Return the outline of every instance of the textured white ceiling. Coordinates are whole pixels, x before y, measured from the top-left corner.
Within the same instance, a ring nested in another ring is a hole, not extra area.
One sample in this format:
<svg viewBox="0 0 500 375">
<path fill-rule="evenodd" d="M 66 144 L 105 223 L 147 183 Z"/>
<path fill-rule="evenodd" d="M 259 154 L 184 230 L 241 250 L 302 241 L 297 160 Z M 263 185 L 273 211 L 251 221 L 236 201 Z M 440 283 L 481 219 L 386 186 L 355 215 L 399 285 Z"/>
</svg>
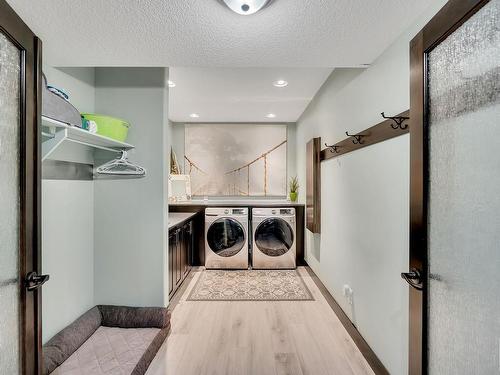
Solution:
<svg viewBox="0 0 500 375">
<path fill-rule="evenodd" d="M 357 66 L 372 62 L 434 0 L 275 0 L 271 5 L 255 15 L 243 16 L 235 14 L 216 0 L 6 0 L 43 41 L 45 62 L 54 66 L 172 66 L 323 67 Z"/>
<path fill-rule="evenodd" d="M 180 122 L 296 122 L 320 87 L 331 73 L 332 69 L 326 68 L 170 68 L 169 77 L 177 85 L 169 91 L 169 117 L 171 121 Z M 288 86 L 283 88 L 275 88 L 272 83 L 280 78 L 288 81 Z M 277 117 L 272 119 L 264 117 L 270 113 L 274 113 Z M 196 119 L 188 117 L 192 113 L 197 113 L 200 117 Z"/>
</svg>

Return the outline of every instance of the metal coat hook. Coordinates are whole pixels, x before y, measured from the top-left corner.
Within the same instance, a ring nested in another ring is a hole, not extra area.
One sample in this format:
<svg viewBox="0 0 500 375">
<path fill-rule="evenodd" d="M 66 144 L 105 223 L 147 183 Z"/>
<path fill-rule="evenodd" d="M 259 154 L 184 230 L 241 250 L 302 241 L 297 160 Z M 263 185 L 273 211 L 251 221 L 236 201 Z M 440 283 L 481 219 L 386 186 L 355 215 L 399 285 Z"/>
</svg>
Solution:
<svg viewBox="0 0 500 375">
<path fill-rule="evenodd" d="M 347 136 L 355 138 L 355 139 L 352 140 L 353 145 L 354 144 L 360 144 L 360 145 L 364 143 L 363 139 L 361 139 L 367 135 L 363 134 L 350 134 L 346 131 L 345 133 Z"/>
<path fill-rule="evenodd" d="M 404 122 L 405 121 L 409 119 L 409 117 L 399 116 L 385 116 L 385 114 L 383 111 L 381 114 L 384 119 L 390 119 L 394 121 L 395 125 L 394 124 L 390 124 L 393 129 L 398 129 L 404 130 L 408 128 L 408 124 L 403 124 Z"/>
<path fill-rule="evenodd" d="M 329 145 L 325 143 L 325 145 L 328 149 L 329 147 L 330 152 L 334 153 L 338 153 L 341 152 L 337 149 L 341 146 L 335 145 Z"/>
</svg>

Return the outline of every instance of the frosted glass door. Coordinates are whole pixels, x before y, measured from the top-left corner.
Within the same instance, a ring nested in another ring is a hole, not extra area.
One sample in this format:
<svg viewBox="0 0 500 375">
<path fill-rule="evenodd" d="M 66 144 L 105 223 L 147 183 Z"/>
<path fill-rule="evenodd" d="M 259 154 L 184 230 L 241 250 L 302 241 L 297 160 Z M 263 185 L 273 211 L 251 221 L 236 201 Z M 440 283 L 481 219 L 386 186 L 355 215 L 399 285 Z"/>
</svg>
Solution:
<svg viewBox="0 0 500 375">
<path fill-rule="evenodd" d="M 15 374 L 20 373 L 20 328 L 19 315 L 20 302 L 19 261 L 20 217 L 19 213 L 20 197 L 20 76 L 20 50 L 0 31 L 0 192 L 0 335 L 0 374 Z"/>
<path fill-rule="evenodd" d="M 445 375 L 500 374 L 500 110 L 500 0 L 492 0 L 428 53 L 428 134 L 429 138 L 428 223 L 428 372 L 433 375 Z"/>
</svg>

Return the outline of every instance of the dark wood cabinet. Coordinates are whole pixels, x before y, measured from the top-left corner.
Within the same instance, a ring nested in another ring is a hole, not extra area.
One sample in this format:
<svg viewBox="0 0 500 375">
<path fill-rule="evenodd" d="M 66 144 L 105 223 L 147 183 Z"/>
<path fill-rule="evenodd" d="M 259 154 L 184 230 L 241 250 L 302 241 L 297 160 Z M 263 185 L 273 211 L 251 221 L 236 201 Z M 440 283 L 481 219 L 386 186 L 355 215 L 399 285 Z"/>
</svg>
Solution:
<svg viewBox="0 0 500 375">
<path fill-rule="evenodd" d="M 176 240 L 176 235 L 175 230 L 171 231 L 170 230 L 169 237 L 168 260 L 168 264 L 169 284 L 169 296 L 173 294 L 174 286 L 174 266 L 173 268 L 174 262 L 174 255 L 177 241 Z"/>
<path fill-rule="evenodd" d="M 174 264 L 175 270 L 174 269 L 175 275 L 175 288 L 178 288 L 180 286 L 182 279 L 182 274 L 181 263 L 183 246 L 182 245 L 183 236 L 182 229 L 177 229 L 176 232 L 176 236 L 175 259 L 175 266 Z"/>
<path fill-rule="evenodd" d="M 191 220 L 190 221 L 169 230 L 168 266 L 169 270 L 169 297 L 172 297 L 181 285 L 188 274 L 191 268 L 193 256 L 193 247 L 194 243 L 193 228 L 193 224 Z"/>
<path fill-rule="evenodd" d="M 190 221 L 184 225 L 182 229 L 183 239 L 182 244 L 184 248 L 181 255 L 181 266 L 183 277 L 184 277 L 189 273 L 191 265 L 192 265 L 194 237 L 193 234 L 193 223 L 194 222 Z"/>
</svg>

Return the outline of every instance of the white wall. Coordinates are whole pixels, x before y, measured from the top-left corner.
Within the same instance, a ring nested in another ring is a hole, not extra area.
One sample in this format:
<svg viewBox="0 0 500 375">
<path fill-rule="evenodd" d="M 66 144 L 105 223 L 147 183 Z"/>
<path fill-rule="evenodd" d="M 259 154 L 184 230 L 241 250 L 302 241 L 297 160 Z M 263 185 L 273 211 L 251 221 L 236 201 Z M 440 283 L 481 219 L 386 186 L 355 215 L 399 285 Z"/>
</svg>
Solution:
<svg viewBox="0 0 500 375">
<path fill-rule="evenodd" d="M 296 123 L 288 123 L 287 126 L 287 172 L 288 184 L 291 177 L 295 177 L 297 174 L 297 163 L 296 165 L 297 159 L 297 127 Z M 287 185 L 287 192 L 289 192 L 289 185 Z"/>
<path fill-rule="evenodd" d="M 321 167 L 322 179 L 322 235 L 306 234 L 306 260 L 350 318 L 391 374 L 406 374 L 408 359 L 408 287 L 399 276 L 408 266 L 409 188 L 409 136 L 406 135 L 323 162 Z M 397 114 L 409 108 L 409 41 L 446 1 L 440 0 L 392 45 L 367 69 L 336 69 L 325 83 L 297 124 L 297 169 L 301 186 L 305 187 L 305 144 L 311 138 L 321 136 L 323 141 L 332 144 L 345 138 L 345 131 L 358 132 L 381 121 L 380 113 Z M 341 293 L 345 283 L 352 287 L 355 301 L 351 307 Z M 300 201 L 305 202 L 305 188 L 300 189 Z"/>
<path fill-rule="evenodd" d="M 43 287 L 42 316 L 42 330 L 44 343 L 56 333 L 94 305 L 94 298 L 94 213 L 93 204 L 94 190 L 92 181 L 42 180 L 42 271 L 50 275 L 50 281 Z M 93 112 L 95 103 L 94 68 L 72 68 L 56 69 L 44 65 L 43 69 L 49 84 L 62 88 L 67 92 L 73 105 L 83 112 Z"/>
<path fill-rule="evenodd" d="M 123 118 L 132 123 L 127 141 L 137 147 L 130 155 L 130 160 L 146 168 L 147 176 L 141 179 L 94 180 L 95 196 L 94 204 L 95 216 L 94 228 L 95 232 L 94 242 L 95 252 L 95 303 L 140 306 L 162 306 L 167 304 L 165 297 L 164 273 L 168 269 L 164 257 L 167 251 L 166 190 L 166 176 L 168 172 L 168 162 L 167 143 L 168 134 L 165 104 L 169 94 L 165 87 L 169 70 L 162 68 L 96 68 L 96 112 Z"/>
</svg>

